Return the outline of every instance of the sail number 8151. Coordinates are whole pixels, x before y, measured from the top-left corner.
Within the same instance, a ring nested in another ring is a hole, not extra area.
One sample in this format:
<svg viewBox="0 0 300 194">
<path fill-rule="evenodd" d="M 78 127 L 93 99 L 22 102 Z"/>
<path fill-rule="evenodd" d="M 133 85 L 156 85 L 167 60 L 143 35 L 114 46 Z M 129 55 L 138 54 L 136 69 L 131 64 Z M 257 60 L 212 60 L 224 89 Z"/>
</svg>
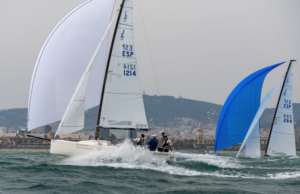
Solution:
<svg viewBox="0 0 300 194">
<path fill-rule="evenodd" d="M 129 64 L 124 64 L 124 76 L 136 76 L 136 70 L 135 72 L 136 68 L 135 66 L 137 65 Z"/>
</svg>

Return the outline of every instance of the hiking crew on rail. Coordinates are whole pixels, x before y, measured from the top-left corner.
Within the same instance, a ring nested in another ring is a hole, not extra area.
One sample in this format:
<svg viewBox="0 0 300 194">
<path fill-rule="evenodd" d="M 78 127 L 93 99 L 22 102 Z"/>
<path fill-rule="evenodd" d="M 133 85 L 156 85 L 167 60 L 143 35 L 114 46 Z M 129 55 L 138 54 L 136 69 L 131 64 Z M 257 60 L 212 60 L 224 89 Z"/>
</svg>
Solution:
<svg viewBox="0 0 300 194">
<path fill-rule="evenodd" d="M 132 141 L 137 142 L 138 147 L 139 146 L 143 146 L 145 143 L 145 137 L 144 139 L 145 135 L 143 134 L 141 134 L 140 138 L 131 139 Z"/>
</svg>

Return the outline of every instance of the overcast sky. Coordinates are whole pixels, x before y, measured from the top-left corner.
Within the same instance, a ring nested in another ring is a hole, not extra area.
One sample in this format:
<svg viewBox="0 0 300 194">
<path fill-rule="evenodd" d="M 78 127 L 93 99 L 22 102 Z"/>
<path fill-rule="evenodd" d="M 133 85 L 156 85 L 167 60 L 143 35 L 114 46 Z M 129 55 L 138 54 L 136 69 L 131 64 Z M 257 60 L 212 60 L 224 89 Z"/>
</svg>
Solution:
<svg viewBox="0 0 300 194">
<path fill-rule="evenodd" d="M 220 104 L 223 104 L 234 87 L 244 78 L 255 71 L 273 64 L 292 59 L 300 59 L 300 0 L 253 0 L 249 1 L 239 0 L 134 0 L 134 35 L 142 85 L 146 93 L 151 95 L 155 94 L 176 96 Z M 0 109 L 17 108 L 23 108 L 27 107 L 30 82 L 34 66 L 40 50 L 51 31 L 62 18 L 86 0 L 0 0 L 0 24 L 1 28 L 0 45 L 0 85 L 1 91 Z M 283 76 L 287 68 L 287 64 L 273 70 L 266 78 L 264 85 L 262 99 Z M 294 102 L 300 102 L 300 84 L 299 69 L 300 61 L 294 69 Z M 279 89 L 268 107 L 274 107 L 277 101 Z"/>
</svg>

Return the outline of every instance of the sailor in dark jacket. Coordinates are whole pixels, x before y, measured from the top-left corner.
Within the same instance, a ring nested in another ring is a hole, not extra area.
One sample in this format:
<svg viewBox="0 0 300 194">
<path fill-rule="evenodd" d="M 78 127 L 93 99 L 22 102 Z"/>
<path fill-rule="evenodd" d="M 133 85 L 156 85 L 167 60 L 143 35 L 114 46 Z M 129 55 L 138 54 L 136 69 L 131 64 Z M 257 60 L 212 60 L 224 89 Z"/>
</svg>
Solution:
<svg viewBox="0 0 300 194">
<path fill-rule="evenodd" d="M 156 134 L 154 134 L 153 136 L 152 134 L 152 138 L 148 143 L 149 146 L 147 147 L 151 150 L 149 151 L 155 151 L 158 143 L 158 140 L 156 138 Z"/>
<path fill-rule="evenodd" d="M 137 142 L 137 145 L 142 146 L 145 144 L 145 138 L 144 140 L 145 135 L 143 134 L 141 134 L 140 138 L 131 139 L 132 141 Z"/>
</svg>

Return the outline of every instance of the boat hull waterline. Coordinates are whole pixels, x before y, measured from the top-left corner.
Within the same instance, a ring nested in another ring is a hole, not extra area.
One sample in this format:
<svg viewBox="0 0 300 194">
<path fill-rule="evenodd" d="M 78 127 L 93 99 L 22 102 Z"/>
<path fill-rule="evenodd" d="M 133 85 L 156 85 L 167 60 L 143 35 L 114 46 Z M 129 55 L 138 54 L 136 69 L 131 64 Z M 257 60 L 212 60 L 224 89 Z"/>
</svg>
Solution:
<svg viewBox="0 0 300 194">
<path fill-rule="evenodd" d="M 109 141 L 101 140 L 90 140 L 75 142 L 76 141 L 56 140 L 51 140 L 51 144 L 50 151 L 51 154 L 59 155 L 69 157 L 79 157 L 83 156 L 94 155 L 100 152 L 101 151 L 114 151 L 119 147 L 114 145 Z M 167 152 L 149 151 L 149 153 L 158 158 L 164 159 L 169 162 L 175 162 L 176 158 L 173 153 Z"/>
</svg>

